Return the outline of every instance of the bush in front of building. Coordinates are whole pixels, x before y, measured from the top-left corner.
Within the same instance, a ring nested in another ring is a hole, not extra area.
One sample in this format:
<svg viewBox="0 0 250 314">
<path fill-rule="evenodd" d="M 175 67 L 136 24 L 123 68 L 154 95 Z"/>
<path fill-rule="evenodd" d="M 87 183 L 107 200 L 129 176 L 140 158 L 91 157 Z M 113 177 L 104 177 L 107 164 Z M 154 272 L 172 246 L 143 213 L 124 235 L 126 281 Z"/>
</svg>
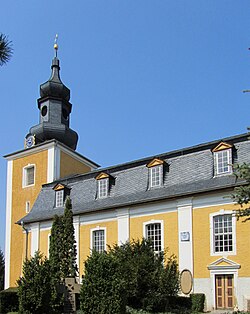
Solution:
<svg viewBox="0 0 250 314">
<path fill-rule="evenodd" d="M 15 288 L 9 288 L 9 289 L 1 291 L 0 294 L 0 313 L 3 314 L 10 312 L 13 312 L 18 310 L 18 302 L 17 289 Z"/>
<path fill-rule="evenodd" d="M 205 295 L 202 293 L 194 293 L 190 295 L 191 303 L 192 305 L 191 310 L 194 312 L 203 312 L 204 308 L 205 299 Z"/>
<path fill-rule="evenodd" d="M 53 313 L 53 310 L 51 302 L 52 294 L 51 278 L 50 265 L 47 259 L 43 259 L 42 255 L 38 252 L 36 252 L 34 257 L 29 260 L 25 260 L 23 267 L 23 276 L 17 281 L 18 285 L 19 312 L 19 313 L 34 314 Z"/>
<path fill-rule="evenodd" d="M 111 254 L 103 253 L 98 253 L 93 250 L 92 254 L 85 263 L 85 274 L 82 281 L 82 286 L 80 294 L 81 308 L 82 313 L 87 314 L 114 314 L 112 313 L 123 314 L 126 312 L 124 298 L 124 282 L 120 280 L 119 275 L 118 277 L 119 267 L 117 261 Z"/>
<path fill-rule="evenodd" d="M 135 241 L 128 242 L 120 246 L 116 245 L 107 252 L 100 253 L 94 252 L 92 254 L 85 263 L 85 274 L 83 278 L 83 284 L 81 292 L 81 308 L 84 313 L 124 313 L 124 304 L 134 309 L 139 309 L 154 312 L 163 312 L 169 308 L 169 296 L 176 296 L 179 290 L 179 275 L 177 262 L 174 256 L 169 257 L 165 266 L 163 262 L 164 258 L 164 254 L 155 255 L 150 241 L 143 239 Z M 117 304 L 119 311 L 106 311 L 101 312 L 103 308 L 106 308 L 106 302 L 113 304 Z M 110 269 L 106 264 L 108 260 L 110 263 Z M 103 300 L 103 307 L 99 299 Z M 114 293 L 111 292 L 114 288 Z"/>
</svg>

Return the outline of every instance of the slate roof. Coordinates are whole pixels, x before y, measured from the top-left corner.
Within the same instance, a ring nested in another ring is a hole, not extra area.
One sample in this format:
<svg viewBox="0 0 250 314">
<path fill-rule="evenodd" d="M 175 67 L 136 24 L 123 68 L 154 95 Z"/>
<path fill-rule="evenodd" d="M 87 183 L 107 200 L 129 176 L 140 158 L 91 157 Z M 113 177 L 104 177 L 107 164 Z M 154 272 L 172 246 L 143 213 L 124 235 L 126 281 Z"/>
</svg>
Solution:
<svg viewBox="0 0 250 314">
<path fill-rule="evenodd" d="M 194 194 L 231 188 L 242 183 L 233 175 L 214 176 L 213 154 L 211 150 L 222 141 L 226 142 L 233 145 L 233 163 L 250 163 L 250 146 L 249 133 L 239 135 L 191 147 L 141 159 L 120 165 L 99 169 L 86 174 L 72 176 L 44 185 L 30 213 L 21 219 L 26 223 L 51 219 L 54 215 L 63 213 L 63 208 L 54 208 L 55 196 L 54 185 L 59 182 L 66 185 L 70 190 L 70 196 L 72 200 L 73 210 L 74 215 L 81 214 L 103 210 L 112 209 L 166 199 L 171 199 L 183 196 L 189 196 Z M 148 185 L 149 180 L 149 171 L 146 164 L 156 157 L 163 159 L 167 165 L 164 175 L 164 182 L 163 186 L 150 189 Z M 114 182 L 111 186 L 110 192 L 107 198 L 97 199 L 97 186 L 96 175 L 101 172 L 105 172 L 109 174 L 114 178 Z"/>
</svg>

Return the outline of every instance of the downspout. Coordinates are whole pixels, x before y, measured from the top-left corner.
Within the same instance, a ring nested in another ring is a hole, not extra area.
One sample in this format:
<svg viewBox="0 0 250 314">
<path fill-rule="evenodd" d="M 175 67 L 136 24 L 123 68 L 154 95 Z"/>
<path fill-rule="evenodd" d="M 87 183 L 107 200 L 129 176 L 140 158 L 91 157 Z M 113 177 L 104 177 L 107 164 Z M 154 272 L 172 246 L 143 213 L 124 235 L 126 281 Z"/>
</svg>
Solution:
<svg viewBox="0 0 250 314">
<path fill-rule="evenodd" d="M 21 225 L 23 230 L 24 230 L 26 234 L 25 249 L 25 260 L 27 260 L 28 256 L 28 229 L 25 228 L 24 223 L 25 222 L 21 221 Z"/>
</svg>

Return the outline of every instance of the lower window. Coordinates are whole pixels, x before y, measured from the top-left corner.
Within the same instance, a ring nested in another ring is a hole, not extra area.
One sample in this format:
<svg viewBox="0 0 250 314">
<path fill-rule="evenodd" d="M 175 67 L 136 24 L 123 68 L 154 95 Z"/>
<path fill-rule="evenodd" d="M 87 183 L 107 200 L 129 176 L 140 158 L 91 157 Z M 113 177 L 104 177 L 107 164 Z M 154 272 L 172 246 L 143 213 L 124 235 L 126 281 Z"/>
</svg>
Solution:
<svg viewBox="0 0 250 314">
<path fill-rule="evenodd" d="M 101 229 L 102 230 L 96 230 L 92 231 L 92 250 L 94 250 L 99 253 L 103 252 L 105 249 L 105 230 Z"/>
<path fill-rule="evenodd" d="M 145 229 L 146 227 L 145 234 L 146 239 L 150 239 L 151 240 L 153 249 L 155 253 L 160 253 L 162 250 L 162 236 L 161 223 L 149 223 L 151 224 L 146 224 Z"/>
</svg>

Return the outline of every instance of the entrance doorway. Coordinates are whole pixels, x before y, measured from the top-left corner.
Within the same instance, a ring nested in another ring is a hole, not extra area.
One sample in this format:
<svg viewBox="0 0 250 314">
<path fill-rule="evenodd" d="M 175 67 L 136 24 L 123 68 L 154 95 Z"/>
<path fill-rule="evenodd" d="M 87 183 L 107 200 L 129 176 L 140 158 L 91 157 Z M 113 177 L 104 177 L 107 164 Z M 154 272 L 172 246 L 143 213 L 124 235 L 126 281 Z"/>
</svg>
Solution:
<svg viewBox="0 0 250 314">
<path fill-rule="evenodd" d="M 219 309 L 232 309 L 234 305 L 233 302 L 234 298 L 233 291 L 234 293 L 233 280 L 233 275 L 216 275 L 215 277 L 216 297 L 216 308 Z"/>
</svg>

